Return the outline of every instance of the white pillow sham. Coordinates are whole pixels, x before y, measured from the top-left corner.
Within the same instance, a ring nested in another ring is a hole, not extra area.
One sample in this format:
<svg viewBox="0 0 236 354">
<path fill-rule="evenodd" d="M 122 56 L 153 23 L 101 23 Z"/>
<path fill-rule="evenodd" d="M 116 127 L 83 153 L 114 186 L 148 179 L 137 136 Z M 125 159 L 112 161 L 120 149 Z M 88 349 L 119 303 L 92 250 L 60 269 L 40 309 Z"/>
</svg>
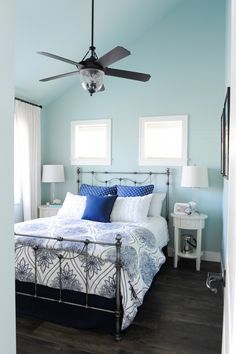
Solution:
<svg viewBox="0 0 236 354">
<path fill-rule="evenodd" d="M 76 217 L 79 219 L 81 219 L 86 205 L 86 196 L 75 195 L 69 192 L 67 192 L 66 197 L 62 206 L 59 210 L 57 214 L 57 216 L 64 217 Z"/>
<path fill-rule="evenodd" d="M 119 221 L 130 222 L 141 222 L 146 220 L 152 197 L 152 194 L 150 194 L 145 196 L 131 197 L 118 197 L 115 202 L 113 208 L 110 219 L 113 222 Z"/>
<path fill-rule="evenodd" d="M 166 197 L 166 193 L 162 192 L 152 193 L 152 197 L 149 210 L 148 212 L 148 216 L 152 216 L 152 217 L 161 215 L 162 208 L 163 202 Z"/>
</svg>

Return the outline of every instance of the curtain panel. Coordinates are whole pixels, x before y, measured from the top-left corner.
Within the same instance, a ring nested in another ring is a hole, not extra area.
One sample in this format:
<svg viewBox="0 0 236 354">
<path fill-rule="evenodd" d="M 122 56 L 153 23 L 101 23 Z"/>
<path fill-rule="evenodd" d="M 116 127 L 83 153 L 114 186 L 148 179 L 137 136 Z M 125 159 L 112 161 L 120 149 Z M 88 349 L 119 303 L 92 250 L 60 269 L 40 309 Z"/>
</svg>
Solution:
<svg viewBox="0 0 236 354">
<path fill-rule="evenodd" d="M 41 144 L 40 121 L 41 108 L 16 100 L 15 101 L 15 125 L 17 140 L 16 138 L 17 144 L 19 163 L 19 175 L 21 188 L 24 220 L 30 220 L 38 217 L 38 207 L 41 201 Z"/>
</svg>

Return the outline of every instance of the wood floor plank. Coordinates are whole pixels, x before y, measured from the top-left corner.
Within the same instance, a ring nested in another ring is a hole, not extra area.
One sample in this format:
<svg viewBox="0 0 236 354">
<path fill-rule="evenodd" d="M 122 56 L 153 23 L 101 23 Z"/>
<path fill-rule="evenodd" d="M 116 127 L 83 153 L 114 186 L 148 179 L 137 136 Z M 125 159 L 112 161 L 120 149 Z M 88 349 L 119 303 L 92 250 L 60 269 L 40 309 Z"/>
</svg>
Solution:
<svg viewBox="0 0 236 354">
<path fill-rule="evenodd" d="M 67 344 L 63 344 L 63 346 L 59 343 L 55 343 L 46 341 L 38 338 L 30 337 L 22 335 L 17 342 L 17 353 L 19 352 L 23 354 L 40 354 L 45 353 L 56 354 L 60 353 L 81 354 L 91 354 L 91 352 L 84 351 L 80 350 L 76 347 Z"/>
<path fill-rule="evenodd" d="M 211 262 L 202 262 L 200 272 L 196 272 L 194 261 L 180 262 L 178 269 L 173 269 L 173 259 L 168 259 L 156 277 L 149 292 L 145 296 L 144 303 L 141 307 L 133 323 L 126 331 L 122 332 L 122 338 L 121 342 L 115 342 L 113 337 L 108 333 L 100 331 L 69 328 L 48 322 L 23 316 L 17 317 L 17 354 L 95 354 L 217 354 L 221 352 L 221 343 L 223 298 L 221 289 L 217 295 L 213 295 L 206 289 L 205 282 L 208 271 L 215 272 L 219 271 L 219 264 Z"/>
<path fill-rule="evenodd" d="M 37 319 L 24 316 L 20 316 L 22 317 L 17 317 L 16 320 L 17 333 L 28 334 L 32 334 L 35 329 L 39 326 L 41 322 Z"/>
</svg>

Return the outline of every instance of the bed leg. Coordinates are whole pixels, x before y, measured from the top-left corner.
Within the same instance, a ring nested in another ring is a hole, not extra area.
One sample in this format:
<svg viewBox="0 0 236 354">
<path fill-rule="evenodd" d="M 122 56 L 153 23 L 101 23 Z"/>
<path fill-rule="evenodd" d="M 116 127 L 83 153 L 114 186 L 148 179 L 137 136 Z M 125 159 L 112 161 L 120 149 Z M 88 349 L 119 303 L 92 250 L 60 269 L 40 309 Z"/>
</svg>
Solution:
<svg viewBox="0 0 236 354">
<path fill-rule="evenodd" d="M 115 339 L 116 341 L 120 341 L 121 339 L 121 332 L 120 328 L 121 324 L 120 322 L 121 316 L 120 310 L 119 313 L 117 310 L 116 315 L 116 328 Z"/>
</svg>

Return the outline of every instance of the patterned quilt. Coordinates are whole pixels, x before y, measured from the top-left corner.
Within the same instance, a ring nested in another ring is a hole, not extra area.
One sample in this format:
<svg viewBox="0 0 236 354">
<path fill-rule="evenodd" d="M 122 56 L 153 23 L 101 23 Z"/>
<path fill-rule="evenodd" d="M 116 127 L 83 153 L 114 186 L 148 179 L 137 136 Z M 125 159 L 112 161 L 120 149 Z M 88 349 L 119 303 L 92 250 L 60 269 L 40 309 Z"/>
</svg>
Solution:
<svg viewBox="0 0 236 354">
<path fill-rule="evenodd" d="M 121 289 L 123 313 L 122 329 L 128 328 L 136 315 L 138 306 L 142 304 L 144 296 L 150 286 L 155 275 L 165 261 L 165 257 L 159 246 L 158 237 L 154 236 L 149 230 L 136 224 L 126 223 L 102 223 L 85 220 L 79 220 L 75 218 L 49 217 L 23 222 L 15 225 L 16 243 L 16 279 L 25 282 L 34 282 L 35 278 L 34 255 L 33 246 L 39 246 L 37 253 L 37 283 L 48 287 L 59 288 L 59 262 L 56 252 L 63 254 L 62 265 L 62 288 L 82 292 L 86 292 L 86 270 L 88 277 L 89 293 L 111 298 L 115 296 L 116 275 L 115 265 L 116 247 L 93 244 L 88 245 L 88 261 L 86 261 L 84 244 L 66 240 L 70 239 L 83 240 L 88 239 L 92 241 L 114 242 L 118 233 L 122 236 L 121 257 Z M 60 242 L 52 239 L 44 239 L 45 236 L 50 237 L 63 236 L 64 241 Z M 43 238 L 37 238 L 17 236 L 17 234 L 41 236 Z"/>
</svg>

